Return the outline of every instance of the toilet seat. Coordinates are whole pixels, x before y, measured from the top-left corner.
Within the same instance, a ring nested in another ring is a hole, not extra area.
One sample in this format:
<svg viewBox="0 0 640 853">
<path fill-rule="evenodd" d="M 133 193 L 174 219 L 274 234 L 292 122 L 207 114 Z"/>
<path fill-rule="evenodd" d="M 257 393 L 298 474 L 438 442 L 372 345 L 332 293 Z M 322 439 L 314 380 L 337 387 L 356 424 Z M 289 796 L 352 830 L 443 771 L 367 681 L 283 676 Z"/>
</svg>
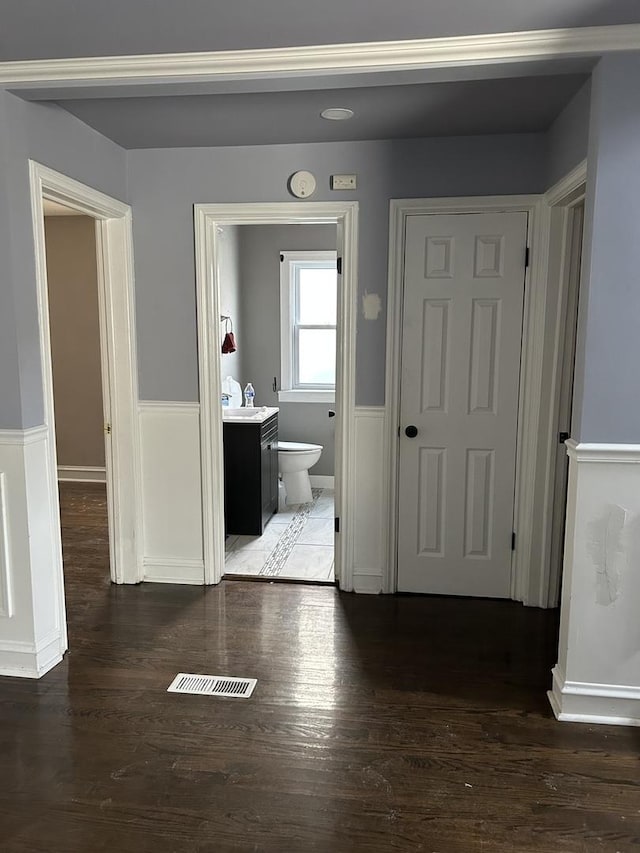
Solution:
<svg viewBox="0 0 640 853">
<path fill-rule="evenodd" d="M 280 452 L 295 452 L 300 453 L 309 452 L 313 452 L 324 449 L 319 445 L 306 443 L 283 441 L 279 441 L 277 444 L 277 450 Z"/>
</svg>

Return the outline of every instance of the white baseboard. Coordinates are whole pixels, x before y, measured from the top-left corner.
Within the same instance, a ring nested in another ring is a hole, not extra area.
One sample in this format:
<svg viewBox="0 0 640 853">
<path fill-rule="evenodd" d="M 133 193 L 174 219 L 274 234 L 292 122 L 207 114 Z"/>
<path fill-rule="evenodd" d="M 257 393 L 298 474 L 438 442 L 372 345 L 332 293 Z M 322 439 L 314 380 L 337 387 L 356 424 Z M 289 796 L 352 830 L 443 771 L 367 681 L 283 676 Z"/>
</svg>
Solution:
<svg viewBox="0 0 640 853">
<path fill-rule="evenodd" d="M 369 573 L 360 570 L 355 570 L 353 574 L 353 591 L 357 593 L 370 594 L 376 595 L 382 593 L 384 584 L 381 572 Z"/>
<path fill-rule="evenodd" d="M 172 584 L 204 585 L 204 560 L 187 560 L 164 558 L 153 558 L 145 557 L 143 561 L 144 569 L 144 582 Z"/>
<path fill-rule="evenodd" d="M 16 641 L 0 641 L 0 676 L 6 676 L 39 679 L 63 659 L 66 644 L 62 636 L 58 635 L 47 639 L 37 645 L 28 642 Z"/>
<path fill-rule="evenodd" d="M 312 488 L 334 489 L 335 485 L 335 480 L 334 476 L 314 475 L 310 475 L 310 483 Z"/>
<path fill-rule="evenodd" d="M 547 693 L 553 712 L 557 719 L 561 721 L 630 726 L 640 726 L 640 687 L 605 684 L 594 684 L 567 681 L 557 666 L 553 670 L 553 689 Z"/>
<path fill-rule="evenodd" d="M 103 467 L 62 466 L 58 466 L 58 481 L 63 482 L 106 483 L 106 469 Z"/>
</svg>

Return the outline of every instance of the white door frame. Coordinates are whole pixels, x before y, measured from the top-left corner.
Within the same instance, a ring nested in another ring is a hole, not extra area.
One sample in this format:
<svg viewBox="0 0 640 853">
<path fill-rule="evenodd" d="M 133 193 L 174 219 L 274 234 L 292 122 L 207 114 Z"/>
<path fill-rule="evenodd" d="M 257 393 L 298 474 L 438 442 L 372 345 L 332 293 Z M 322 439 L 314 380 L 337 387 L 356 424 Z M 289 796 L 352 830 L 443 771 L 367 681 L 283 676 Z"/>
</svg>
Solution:
<svg viewBox="0 0 640 853">
<path fill-rule="evenodd" d="M 551 450 L 546 432 L 550 426 L 541 420 L 541 408 L 548 393 L 548 379 L 545 375 L 545 336 L 550 319 L 548 315 L 548 282 L 550 209 L 544 196 L 518 196 L 392 200 L 390 214 L 390 234 L 386 390 L 388 413 L 385 454 L 389 489 L 389 545 L 385 591 L 392 592 L 397 589 L 397 535 L 398 443 L 400 384 L 400 359 L 405 221 L 409 215 L 525 211 L 528 215 L 528 241 L 530 261 L 525 274 L 525 295 L 518 421 L 514 523 L 516 545 L 512 559 L 512 598 L 533 606 L 548 606 L 549 580 L 543 590 L 542 560 L 535 558 L 536 514 L 549 514 L 549 496 L 537 507 L 534 486 L 548 467 Z"/>
<path fill-rule="evenodd" d="M 47 199 L 62 204 L 96 220 L 96 252 L 98 260 L 98 290 L 102 384 L 105 409 L 105 423 L 111 426 L 110 440 L 106 442 L 106 477 L 108 506 L 111 580 L 115 583 L 138 583 L 143 579 L 140 555 L 142 538 L 140 445 L 137 407 L 138 399 L 131 207 L 34 161 L 29 161 L 30 186 L 36 269 L 40 348 L 44 403 L 44 418 L 49 448 L 47 469 L 49 498 L 53 521 L 53 571 L 57 572 L 61 625 L 65 625 L 64 590 L 59 506 L 52 365 L 43 200 Z"/>
<path fill-rule="evenodd" d="M 194 205 L 196 266 L 198 356 L 199 371 L 204 569 L 205 584 L 218 584 L 224 573 L 224 511 L 223 443 L 219 325 L 220 309 L 220 274 L 216 225 L 259 225 L 308 223 L 337 225 L 339 253 L 343 259 L 342 280 L 338 309 L 336 408 L 340 440 L 336 444 L 336 512 L 340 518 L 340 532 L 336 537 L 336 576 L 342 589 L 349 592 L 353 587 L 353 496 L 354 490 L 355 340 L 358 232 L 358 202 L 284 202 L 280 203 L 200 204 Z"/>
<path fill-rule="evenodd" d="M 572 222 L 572 209 L 586 197 L 587 162 L 583 161 L 549 190 L 543 198 L 550 211 L 549 227 L 550 231 L 548 268 L 549 286 L 549 298 L 553 300 L 554 327 L 549 329 L 547 340 L 553 340 L 553 361 L 547 397 L 548 403 L 547 408 L 548 420 L 544 429 L 549 441 L 544 467 L 545 494 L 549 496 L 541 519 L 542 525 L 537 538 L 540 544 L 540 569 L 538 590 L 533 589 L 531 593 L 542 601 L 546 598 L 546 607 L 557 607 L 560 594 L 560 576 L 559 561 L 552 560 L 552 556 L 563 548 L 563 543 L 557 541 L 558 521 L 556 503 L 556 459 L 563 374 L 568 370 L 573 374 L 574 362 L 567 363 L 565 330 L 568 317 L 568 307 L 570 280 L 570 230 Z"/>
</svg>

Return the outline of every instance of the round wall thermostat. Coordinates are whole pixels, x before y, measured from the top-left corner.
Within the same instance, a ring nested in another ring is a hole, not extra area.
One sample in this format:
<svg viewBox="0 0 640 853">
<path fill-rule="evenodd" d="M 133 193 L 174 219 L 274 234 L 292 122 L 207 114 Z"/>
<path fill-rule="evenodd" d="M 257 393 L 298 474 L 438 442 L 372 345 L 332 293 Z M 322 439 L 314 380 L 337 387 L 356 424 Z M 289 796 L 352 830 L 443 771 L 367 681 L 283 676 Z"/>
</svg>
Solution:
<svg viewBox="0 0 640 853">
<path fill-rule="evenodd" d="M 311 196 L 314 192 L 316 188 L 316 181 L 314 175 L 308 171 L 299 171 L 291 175 L 289 182 L 289 190 L 296 198 L 305 198 Z"/>
</svg>

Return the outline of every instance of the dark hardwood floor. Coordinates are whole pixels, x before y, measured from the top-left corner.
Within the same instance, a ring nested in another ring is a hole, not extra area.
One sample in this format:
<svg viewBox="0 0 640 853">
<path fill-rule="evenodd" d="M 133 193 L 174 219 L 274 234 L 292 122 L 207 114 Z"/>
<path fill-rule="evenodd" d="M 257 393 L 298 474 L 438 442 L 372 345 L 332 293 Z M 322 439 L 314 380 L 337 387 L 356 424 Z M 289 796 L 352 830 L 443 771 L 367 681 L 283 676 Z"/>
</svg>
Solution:
<svg viewBox="0 0 640 853">
<path fill-rule="evenodd" d="M 217 588 L 151 585 L 125 588 L 109 585 L 104 499 L 102 489 L 65 485 L 62 496 L 70 650 L 64 662 L 39 681 L 0 679 L 0 850 L 7 853 L 185 853 L 347 851 L 422 851 L 426 853 L 553 851 L 638 851 L 640 847 L 640 730 L 559 723 L 553 719 L 545 695 L 555 657 L 557 615 L 506 602 L 401 596 L 370 597 L 341 594 L 331 587 L 224 582 Z M 177 671 L 254 676 L 260 679 L 252 700 L 225 700 L 165 693 Z"/>
</svg>

